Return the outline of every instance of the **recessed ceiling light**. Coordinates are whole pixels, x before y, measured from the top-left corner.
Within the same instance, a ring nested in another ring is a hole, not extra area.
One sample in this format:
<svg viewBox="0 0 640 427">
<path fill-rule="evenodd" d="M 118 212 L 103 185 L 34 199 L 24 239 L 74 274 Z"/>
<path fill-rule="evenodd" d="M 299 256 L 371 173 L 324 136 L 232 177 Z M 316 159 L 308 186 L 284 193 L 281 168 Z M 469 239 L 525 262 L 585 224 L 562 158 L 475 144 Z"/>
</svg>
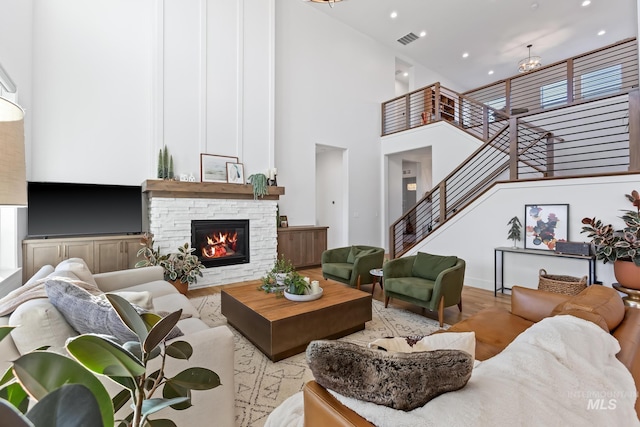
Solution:
<svg viewBox="0 0 640 427">
<path fill-rule="evenodd" d="M 409 75 L 409 73 L 408 72 L 404 72 L 403 75 L 404 77 L 408 77 Z"/>
<path fill-rule="evenodd" d="M 469 53 L 468 52 L 464 52 L 462 55 L 463 58 L 467 58 L 469 55 Z"/>
<path fill-rule="evenodd" d="M 493 75 L 494 73 L 493 69 L 492 71 L 491 69 L 488 73 L 488 75 Z"/>
<path fill-rule="evenodd" d="M 392 11 L 394 12 L 391 12 L 390 17 L 392 18 L 396 18 L 398 15 L 396 11 Z"/>
<path fill-rule="evenodd" d="M 606 32 L 605 30 L 600 30 L 597 34 L 599 36 L 601 36 L 607 33 Z"/>
<path fill-rule="evenodd" d="M 591 1 L 589 0 L 584 0 L 581 5 L 581 6 L 585 7 L 590 5 Z"/>
<path fill-rule="evenodd" d="M 426 31 L 422 31 L 420 34 L 420 37 L 424 37 L 428 34 L 427 33 Z"/>
</svg>

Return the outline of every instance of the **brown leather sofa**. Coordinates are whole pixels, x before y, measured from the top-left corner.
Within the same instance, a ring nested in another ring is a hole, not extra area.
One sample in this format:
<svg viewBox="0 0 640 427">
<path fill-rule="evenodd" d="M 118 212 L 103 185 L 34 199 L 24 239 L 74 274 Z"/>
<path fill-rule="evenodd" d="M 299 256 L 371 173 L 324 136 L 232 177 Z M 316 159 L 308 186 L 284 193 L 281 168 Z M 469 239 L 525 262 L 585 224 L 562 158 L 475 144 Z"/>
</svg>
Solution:
<svg viewBox="0 0 640 427">
<path fill-rule="evenodd" d="M 520 287 L 513 287 L 511 299 L 511 311 L 498 308 L 486 309 L 452 326 L 448 331 L 455 332 L 475 331 L 476 337 L 476 359 L 485 360 L 499 353 L 524 330 L 544 318 L 558 314 L 570 314 L 592 321 L 611 333 L 620 342 L 621 350 L 616 356 L 630 371 L 635 381 L 636 389 L 640 391 L 640 309 L 625 307 L 618 293 L 611 288 L 600 286 L 590 286 L 575 297 Z M 343 405 L 325 389 L 314 381 L 310 381 L 303 388 L 304 406 L 304 427 L 345 426 L 374 426 L 358 414 Z M 640 400 L 636 400 L 636 412 L 640 415 Z"/>
</svg>

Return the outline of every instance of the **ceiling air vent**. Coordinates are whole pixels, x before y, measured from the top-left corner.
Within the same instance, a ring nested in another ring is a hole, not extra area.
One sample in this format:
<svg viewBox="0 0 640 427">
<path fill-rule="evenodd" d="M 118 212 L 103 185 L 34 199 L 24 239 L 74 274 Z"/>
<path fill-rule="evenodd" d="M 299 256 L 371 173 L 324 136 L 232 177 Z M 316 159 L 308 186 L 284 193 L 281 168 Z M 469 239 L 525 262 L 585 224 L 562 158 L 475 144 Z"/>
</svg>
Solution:
<svg viewBox="0 0 640 427">
<path fill-rule="evenodd" d="M 411 32 L 412 33 L 409 33 L 397 40 L 400 43 L 404 45 L 408 45 L 408 44 L 413 42 L 419 38 L 418 36 Z"/>
</svg>

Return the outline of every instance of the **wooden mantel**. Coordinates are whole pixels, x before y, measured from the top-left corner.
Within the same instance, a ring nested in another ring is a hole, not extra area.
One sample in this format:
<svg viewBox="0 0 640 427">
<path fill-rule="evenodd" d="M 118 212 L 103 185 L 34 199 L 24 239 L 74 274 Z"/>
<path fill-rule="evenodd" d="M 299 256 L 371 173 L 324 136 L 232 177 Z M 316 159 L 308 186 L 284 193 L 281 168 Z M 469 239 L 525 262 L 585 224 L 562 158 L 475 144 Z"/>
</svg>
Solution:
<svg viewBox="0 0 640 427">
<path fill-rule="evenodd" d="M 149 198 L 157 197 L 172 198 L 197 198 L 220 199 L 253 199 L 253 188 L 251 184 L 239 184 L 204 182 L 192 182 L 161 180 L 147 180 L 142 183 L 142 192 L 147 194 Z M 270 186 L 268 189 L 269 194 L 260 199 L 269 200 L 278 200 L 280 196 L 285 194 L 285 187 L 276 187 Z"/>
</svg>

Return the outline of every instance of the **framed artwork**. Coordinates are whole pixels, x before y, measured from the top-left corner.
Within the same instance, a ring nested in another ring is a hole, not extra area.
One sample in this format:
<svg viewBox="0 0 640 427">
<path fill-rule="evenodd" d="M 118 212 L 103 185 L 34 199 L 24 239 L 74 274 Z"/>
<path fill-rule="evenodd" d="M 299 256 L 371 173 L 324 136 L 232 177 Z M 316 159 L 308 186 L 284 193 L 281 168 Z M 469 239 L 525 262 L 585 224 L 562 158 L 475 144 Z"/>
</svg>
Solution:
<svg viewBox="0 0 640 427">
<path fill-rule="evenodd" d="M 283 228 L 287 228 L 288 226 L 288 220 L 286 215 L 282 215 L 279 217 L 280 221 L 280 227 Z"/>
<path fill-rule="evenodd" d="M 227 181 L 228 183 L 239 184 L 244 184 L 244 171 L 242 163 L 234 163 L 226 162 Z"/>
<path fill-rule="evenodd" d="M 556 241 L 568 241 L 568 228 L 569 208 L 569 204 L 541 204 L 533 205 L 525 204 L 525 249 L 536 249 L 541 250 L 554 251 L 556 246 Z"/>
<path fill-rule="evenodd" d="M 200 157 L 201 175 L 201 182 L 220 182 L 227 183 L 227 163 L 238 163 L 238 157 L 213 155 L 201 153 Z"/>
</svg>

